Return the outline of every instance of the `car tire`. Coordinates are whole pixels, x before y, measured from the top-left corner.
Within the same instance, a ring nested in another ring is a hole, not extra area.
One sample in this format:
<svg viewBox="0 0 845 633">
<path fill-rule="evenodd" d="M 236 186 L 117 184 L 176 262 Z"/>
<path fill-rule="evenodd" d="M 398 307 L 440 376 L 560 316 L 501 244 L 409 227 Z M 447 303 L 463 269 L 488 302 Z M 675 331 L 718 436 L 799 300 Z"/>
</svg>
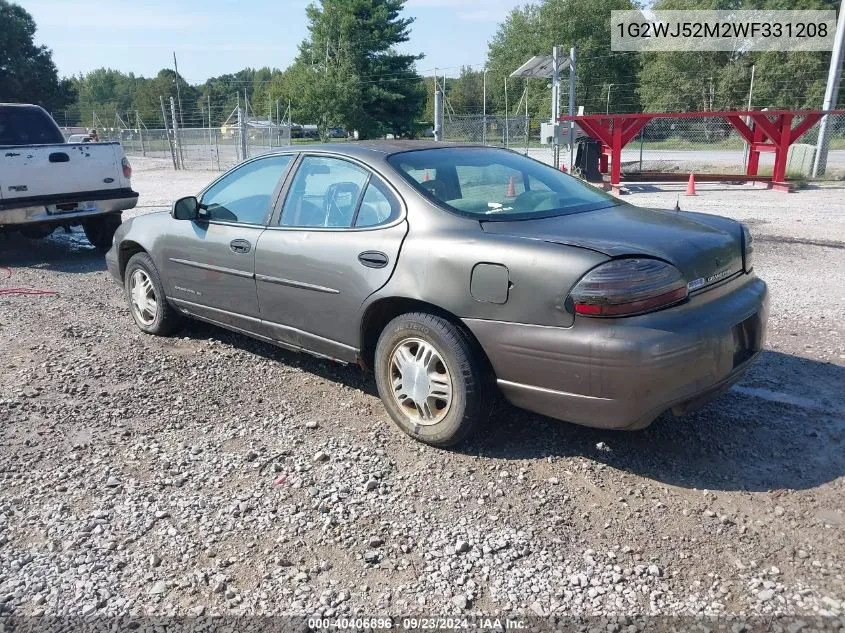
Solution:
<svg viewBox="0 0 845 633">
<path fill-rule="evenodd" d="M 495 398 L 495 388 L 486 358 L 476 342 L 462 328 L 443 318 L 429 313 L 418 312 L 404 314 L 391 320 L 380 334 L 375 353 L 375 376 L 379 394 L 390 416 L 405 433 L 417 440 L 436 447 L 448 447 L 458 445 L 476 432 L 488 421 Z M 448 394 L 449 398 L 437 399 Z"/>
<path fill-rule="evenodd" d="M 83 222 L 83 230 L 90 244 L 99 252 L 104 253 L 111 248 L 113 237 L 122 220 L 120 212 L 106 215 L 89 219 Z"/>
<path fill-rule="evenodd" d="M 179 330 L 184 325 L 184 318 L 168 302 L 157 270 L 150 256 L 145 251 L 132 256 L 127 264 L 124 275 L 125 292 L 130 311 L 139 329 L 146 333 L 161 336 L 167 336 Z M 154 308 L 149 304 L 154 302 Z"/>
</svg>

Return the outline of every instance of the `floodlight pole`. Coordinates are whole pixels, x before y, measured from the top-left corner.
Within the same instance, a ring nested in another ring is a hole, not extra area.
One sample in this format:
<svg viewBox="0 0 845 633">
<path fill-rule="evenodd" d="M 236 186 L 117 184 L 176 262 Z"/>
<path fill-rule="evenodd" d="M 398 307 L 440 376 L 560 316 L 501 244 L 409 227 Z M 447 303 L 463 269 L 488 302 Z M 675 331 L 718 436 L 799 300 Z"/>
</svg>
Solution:
<svg viewBox="0 0 845 633">
<path fill-rule="evenodd" d="M 483 145 L 486 145 L 487 125 L 487 108 L 486 104 L 487 86 L 487 74 L 489 70 L 488 68 L 485 68 L 483 72 L 483 119 L 482 142 Z"/>
<path fill-rule="evenodd" d="M 552 56 L 552 93 L 551 122 L 553 126 L 558 124 L 560 105 L 560 47 L 554 45 Z M 553 161 L 556 168 L 558 167 L 560 149 L 559 146 L 559 137 L 556 133 L 553 138 Z"/>
<path fill-rule="evenodd" d="M 569 116 L 574 116 L 575 112 L 575 96 L 576 74 L 576 49 L 573 45 L 570 50 L 569 79 L 569 89 L 568 112 Z M 570 148 L 570 171 L 574 161 L 574 138 L 575 124 L 573 120 L 569 120 L 570 130 L 569 140 Z"/>
<path fill-rule="evenodd" d="M 443 94 L 438 88 L 435 92 L 434 107 L 434 129 L 435 141 L 443 141 Z"/>
<path fill-rule="evenodd" d="M 825 112 L 835 107 L 837 98 L 843 61 L 843 52 L 845 52 L 845 0 L 841 1 L 833 49 L 832 51 L 827 84 L 822 108 Z M 825 114 L 821 122 L 812 172 L 812 176 L 816 177 L 825 174 L 829 147 L 828 142 L 828 127 L 829 115 Z"/>
</svg>

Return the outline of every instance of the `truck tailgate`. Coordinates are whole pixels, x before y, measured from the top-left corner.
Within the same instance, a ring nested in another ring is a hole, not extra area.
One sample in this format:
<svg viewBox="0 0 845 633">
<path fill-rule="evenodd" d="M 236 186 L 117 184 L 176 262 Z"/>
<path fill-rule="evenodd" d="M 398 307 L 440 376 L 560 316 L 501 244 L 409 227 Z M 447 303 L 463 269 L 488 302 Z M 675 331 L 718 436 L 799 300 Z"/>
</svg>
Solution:
<svg viewBox="0 0 845 633">
<path fill-rule="evenodd" d="M 11 146 L 0 147 L 0 197 L 5 205 L 16 199 L 29 199 L 54 198 L 68 192 L 81 193 L 125 189 L 130 187 L 129 180 L 124 177 L 121 163 L 123 152 L 119 143 L 92 143 L 82 144 Z"/>
</svg>

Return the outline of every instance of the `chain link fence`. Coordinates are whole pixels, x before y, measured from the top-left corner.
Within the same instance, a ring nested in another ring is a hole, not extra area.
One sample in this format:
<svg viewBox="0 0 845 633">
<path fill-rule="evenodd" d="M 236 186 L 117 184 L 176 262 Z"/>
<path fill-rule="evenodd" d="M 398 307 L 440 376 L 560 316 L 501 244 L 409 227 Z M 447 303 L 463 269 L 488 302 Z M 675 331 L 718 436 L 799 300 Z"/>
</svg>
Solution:
<svg viewBox="0 0 845 633">
<path fill-rule="evenodd" d="M 748 154 L 747 144 L 735 129 L 719 116 L 698 118 L 663 118 L 651 120 L 622 151 L 622 175 L 686 173 L 744 175 Z M 180 169 L 199 169 L 225 171 L 243 160 L 291 144 L 291 128 L 286 125 L 268 125 L 256 127 L 249 121 L 246 126 L 234 124 L 217 127 L 191 127 L 179 129 L 103 128 L 99 130 L 101 139 L 121 142 L 128 156 L 161 159 Z M 534 117 L 473 114 L 464 116 L 448 115 L 443 120 L 444 140 L 509 148 L 551 165 L 571 167 L 575 149 L 562 145 L 558 160 L 554 161 L 554 147 L 541 143 L 541 125 L 546 120 Z M 819 127 L 818 123 L 790 148 L 787 176 L 791 178 L 805 177 L 811 174 Z M 828 177 L 845 177 L 845 115 L 830 115 L 828 126 L 830 147 L 827 168 Z M 761 153 L 759 175 L 770 175 L 773 158 L 772 153 Z"/>
<path fill-rule="evenodd" d="M 103 129 L 100 133 L 100 139 L 106 141 L 120 141 L 127 156 L 163 159 L 172 162 L 174 167 L 184 169 L 205 169 L 215 171 L 225 171 L 247 158 L 269 152 L 291 144 L 290 128 L 286 126 L 276 126 L 261 128 L 247 128 L 243 134 L 237 126 L 225 127 L 219 128 L 152 129 L 143 128 L 127 129 Z"/>
<path fill-rule="evenodd" d="M 748 156 L 748 148 L 742 136 L 722 117 L 704 117 L 700 118 L 663 118 L 651 120 L 635 138 L 622 150 L 622 174 L 666 173 L 683 173 L 744 174 Z M 519 151 L 548 164 L 554 164 L 552 146 L 540 143 L 540 124 L 547 121 L 528 117 L 504 117 L 473 115 L 444 117 L 444 140 L 456 142 L 472 142 L 504 147 Z M 787 177 L 805 177 L 811 174 L 820 124 L 816 124 L 790 148 Z M 828 126 L 829 150 L 826 173 L 834 177 L 845 176 L 845 115 L 830 115 Z M 773 160 L 773 153 L 762 153 L 760 159 L 760 175 L 770 175 Z M 561 146 L 559 161 L 569 169 L 575 152 L 568 146 Z"/>
</svg>

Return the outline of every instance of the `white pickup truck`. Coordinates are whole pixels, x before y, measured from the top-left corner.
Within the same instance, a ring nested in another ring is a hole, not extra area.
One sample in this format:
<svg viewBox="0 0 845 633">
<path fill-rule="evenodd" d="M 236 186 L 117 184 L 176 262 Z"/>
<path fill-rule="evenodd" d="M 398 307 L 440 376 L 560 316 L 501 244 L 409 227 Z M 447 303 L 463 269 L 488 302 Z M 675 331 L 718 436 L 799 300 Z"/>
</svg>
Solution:
<svg viewBox="0 0 845 633">
<path fill-rule="evenodd" d="M 28 238 L 46 237 L 57 227 L 82 226 L 90 243 L 100 251 L 110 248 L 114 232 L 121 223 L 121 211 L 135 207 L 139 195 L 131 189 L 131 167 L 118 142 L 67 144 L 61 130 L 46 111 L 34 105 L 0 103 L 0 231 L 18 231 Z"/>
</svg>

